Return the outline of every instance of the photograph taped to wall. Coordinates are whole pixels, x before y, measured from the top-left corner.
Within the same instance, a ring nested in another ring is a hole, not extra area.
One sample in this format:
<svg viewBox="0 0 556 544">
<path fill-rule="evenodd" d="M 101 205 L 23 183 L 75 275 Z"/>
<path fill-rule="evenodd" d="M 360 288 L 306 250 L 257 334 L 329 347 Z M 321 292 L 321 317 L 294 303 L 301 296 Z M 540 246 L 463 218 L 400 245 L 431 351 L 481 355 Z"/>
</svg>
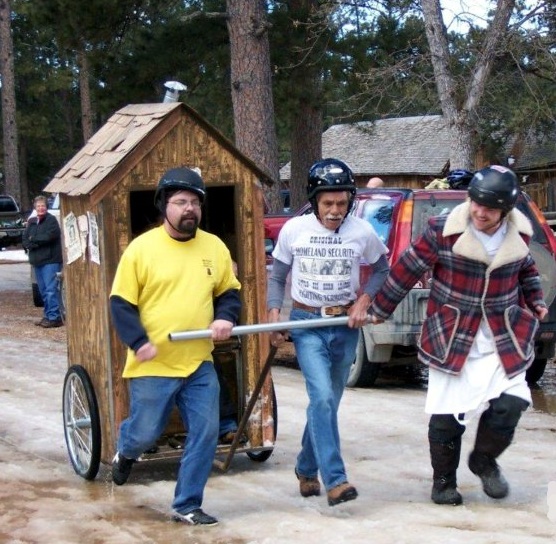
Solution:
<svg viewBox="0 0 556 544">
<path fill-rule="evenodd" d="M 91 212 L 87 212 L 88 221 L 89 225 L 88 238 L 88 243 L 89 257 L 91 261 L 95 263 L 100 265 L 99 237 L 98 232 L 98 226 L 95 214 Z"/>
<path fill-rule="evenodd" d="M 76 216 L 71 212 L 65 216 L 63 220 L 63 224 L 65 247 L 67 259 L 67 265 L 79 259 L 83 255 L 79 232 L 79 228 Z"/>
<path fill-rule="evenodd" d="M 87 247 L 88 232 L 89 230 L 88 219 L 86 215 L 81 215 L 77 217 L 77 220 L 79 228 L 81 248 L 82 253 L 85 258 Z"/>
</svg>

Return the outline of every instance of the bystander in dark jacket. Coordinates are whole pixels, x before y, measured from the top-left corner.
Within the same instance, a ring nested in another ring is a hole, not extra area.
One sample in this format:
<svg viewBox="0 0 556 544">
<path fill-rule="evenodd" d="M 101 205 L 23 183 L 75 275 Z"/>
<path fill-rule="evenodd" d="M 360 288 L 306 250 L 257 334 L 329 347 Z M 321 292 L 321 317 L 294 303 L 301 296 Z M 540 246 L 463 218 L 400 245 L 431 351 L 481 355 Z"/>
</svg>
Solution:
<svg viewBox="0 0 556 544">
<path fill-rule="evenodd" d="M 28 252 L 30 264 L 34 269 L 38 287 L 44 304 L 44 317 L 35 324 L 45 328 L 59 327 L 63 325 L 60 297 L 58 286 L 58 273 L 61 272 L 63 263 L 61 241 L 61 231 L 57 218 L 48 212 L 46 196 L 37 196 L 33 202 L 36 215 L 29 219 L 23 237 L 23 246 Z"/>
</svg>

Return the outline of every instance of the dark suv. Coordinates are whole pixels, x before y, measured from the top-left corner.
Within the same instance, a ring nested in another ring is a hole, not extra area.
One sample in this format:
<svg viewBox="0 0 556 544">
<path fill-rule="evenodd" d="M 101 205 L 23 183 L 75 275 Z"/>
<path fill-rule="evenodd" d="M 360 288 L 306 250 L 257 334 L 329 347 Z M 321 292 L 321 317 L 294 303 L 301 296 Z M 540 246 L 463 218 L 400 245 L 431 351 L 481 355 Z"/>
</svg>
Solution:
<svg viewBox="0 0 556 544">
<path fill-rule="evenodd" d="M 21 243 L 24 229 L 24 223 L 23 216 L 17 203 L 13 197 L 9 195 L 0 195 L 0 249 Z"/>
<path fill-rule="evenodd" d="M 467 191 L 432 189 L 414 190 L 381 188 L 358 190 L 352 213 L 368 221 L 388 247 L 390 264 L 395 262 L 404 250 L 423 232 L 429 217 L 448 213 L 467 198 Z M 428 272 L 413 288 L 398 306 L 392 316 L 385 322 L 379 325 L 369 325 L 361 329 L 356 355 L 349 377 L 348 386 L 358 386 L 373 385 L 383 364 L 407 364 L 417 362 L 417 345 L 420 332 L 426 313 L 431 276 Z M 534 233 L 530 248 L 540 273 L 546 302 L 550 305 L 549 315 L 540 325 L 536 343 L 536 357 L 533 364 L 527 371 L 527 382 L 534 383 L 541 378 L 548 359 L 553 357 L 556 340 L 556 289 L 556 239 L 542 214 L 529 196 L 522 192 L 516 205 L 531 221 Z M 367 280 L 370 269 L 364 264 L 361 269 L 361 285 Z M 308 205 L 300 210 L 297 214 L 312 213 Z"/>
</svg>

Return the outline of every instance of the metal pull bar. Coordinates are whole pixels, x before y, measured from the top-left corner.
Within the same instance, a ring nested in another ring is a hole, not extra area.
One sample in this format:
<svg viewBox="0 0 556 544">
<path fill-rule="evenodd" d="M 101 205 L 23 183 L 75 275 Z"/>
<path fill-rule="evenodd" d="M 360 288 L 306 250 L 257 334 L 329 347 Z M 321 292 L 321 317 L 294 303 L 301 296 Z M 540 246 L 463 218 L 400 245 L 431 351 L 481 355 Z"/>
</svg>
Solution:
<svg viewBox="0 0 556 544">
<path fill-rule="evenodd" d="M 289 321 L 270 323 L 264 323 L 248 325 L 241 325 L 232 328 L 231 335 L 241 335 L 297 329 L 303 329 L 333 326 L 340 326 L 347 325 L 349 319 L 348 315 L 339 317 L 334 317 L 314 319 Z M 170 341 L 177 341 L 197 339 L 208 338 L 212 337 L 212 329 L 204 329 L 170 333 L 168 336 Z"/>
</svg>

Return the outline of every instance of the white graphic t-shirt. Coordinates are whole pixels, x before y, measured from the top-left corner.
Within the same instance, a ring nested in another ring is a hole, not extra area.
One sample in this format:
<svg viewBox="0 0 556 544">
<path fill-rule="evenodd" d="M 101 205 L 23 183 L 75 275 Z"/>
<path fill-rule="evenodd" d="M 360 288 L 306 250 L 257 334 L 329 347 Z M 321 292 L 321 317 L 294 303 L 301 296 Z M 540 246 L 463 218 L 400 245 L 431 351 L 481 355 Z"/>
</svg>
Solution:
<svg viewBox="0 0 556 544">
<path fill-rule="evenodd" d="M 277 245 L 272 254 L 274 258 L 292 266 L 291 275 L 291 295 L 294 300 L 313 307 L 344 305 L 355 299 L 359 286 L 359 267 L 361 262 L 375 263 L 381 255 L 386 254 L 388 250 L 378 237 L 372 226 L 362 219 L 349 215 L 336 233 L 324 227 L 313 213 L 288 220 L 281 230 Z"/>
</svg>

